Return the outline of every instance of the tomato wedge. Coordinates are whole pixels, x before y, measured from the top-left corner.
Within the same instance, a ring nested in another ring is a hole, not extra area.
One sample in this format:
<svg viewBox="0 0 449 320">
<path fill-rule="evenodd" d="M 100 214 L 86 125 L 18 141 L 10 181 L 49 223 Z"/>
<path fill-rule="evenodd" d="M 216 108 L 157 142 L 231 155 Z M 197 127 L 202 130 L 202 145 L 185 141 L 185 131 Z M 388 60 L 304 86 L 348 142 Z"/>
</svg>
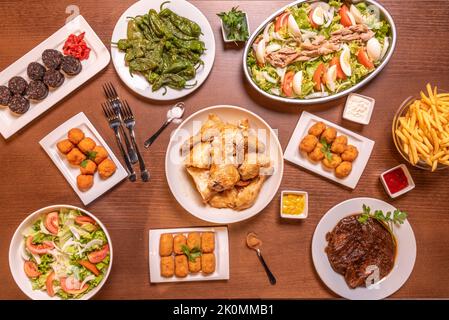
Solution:
<svg viewBox="0 0 449 320">
<path fill-rule="evenodd" d="M 323 76 L 325 69 L 325 65 L 322 63 L 320 63 L 315 71 L 314 75 L 313 76 L 313 82 L 315 83 L 314 88 L 317 91 L 321 91 L 322 76 Z"/>
<path fill-rule="evenodd" d="M 43 244 L 33 244 L 33 236 L 28 236 L 27 240 L 26 241 L 26 247 L 32 254 L 36 254 L 41 255 L 45 254 L 50 250 L 54 248 L 54 245 L 50 242 L 45 240 Z"/>
<path fill-rule="evenodd" d="M 295 72 L 291 71 L 290 71 L 285 74 L 284 79 L 282 86 L 282 90 L 284 94 L 288 97 L 292 97 L 293 95 L 293 89 L 292 85 Z"/>
<path fill-rule="evenodd" d="M 71 288 L 70 287 L 67 283 L 68 278 L 60 278 L 60 284 L 63 291 L 69 294 L 76 295 L 80 294 L 86 291 L 89 287 L 89 286 L 90 285 L 86 284 L 81 288 L 77 289 Z"/>
<path fill-rule="evenodd" d="M 344 5 L 340 8 L 339 13 L 339 14 L 341 18 L 341 24 L 345 27 L 350 27 L 352 24 L 352 22 L 350 18 L 348 13 L 349 11 L 348 7 L 345 5 Z"/>
<path fill-rule="evenodd" d="M 283 27 L 286 25 L 287 25 L 288 20 L 288 16 L 291 14 L 287 12 L 284 12 L 276 18 L 275 23 L 275 31 L 277 32 Z"/>
<path fill-rule="evenodd" d="M 27 277 L 31 278 L 35 278 L 40 276 L 41 274 L 41 272 L 39 272 L 37 264 L 32 261 L 26 261 L 24 264 L 24 270 Z"/>
<path fill-rule="evenodd" d="M 95 264 L 100 262 L 106 257 L 109 252 L 109 245 L 108 244 L 104 245 L 102 249 L 88 253 L 88 259 L 90 262 Z"/>
<path fill-rule="evenodd" d="M 369 69 L 373 69 L 374 67 L 374 65 L 369 58 L 364 48 L 360 48 L 357 54 L 357 59 L 359 63 L 360 63 Z"/>
<path fill-rule="evenodd" d="M 53 286 L 53 281 L 55 277 L 55 273 L 53 271 L 47 276 L 46 283 L 46 290 L 49 296 L 53 297 L 55 294 Z"/>
<path fill-rule="evenodd" d="M 78 263 L 93 273 L 94 273 L 95 276 L 97 276 L 101 273 L 100 272 L 94 264 L 86 260 L 79 260 Z"/>
<path fill-rule="evenodd" d="M 90 217 L 86 216 L 79 216 L 75 218 L 75 222 L 80 225 L 82 225 L 86 223 L 90 223 L 94 225 L 96 224 L 95 220 Z"/>
<path fill-rule="evenodd" d="M 337 78 L 340 79 L 344 80 L 346 79 L 346 75 L 342 69 L 341 66 L 339 57 L 335 57 L 331 60 L 330 65 L 331 66 L 336 65 L 337 67 Z"/>
<path fill-rule="evenodd" d="M 52 212 L 48 214 L 47 215 L 44 222 L 45 228 L 51 233 L 55 235 L 58 233 L 59 229 L 59 225 L 58 212 Z"/>
</svg>

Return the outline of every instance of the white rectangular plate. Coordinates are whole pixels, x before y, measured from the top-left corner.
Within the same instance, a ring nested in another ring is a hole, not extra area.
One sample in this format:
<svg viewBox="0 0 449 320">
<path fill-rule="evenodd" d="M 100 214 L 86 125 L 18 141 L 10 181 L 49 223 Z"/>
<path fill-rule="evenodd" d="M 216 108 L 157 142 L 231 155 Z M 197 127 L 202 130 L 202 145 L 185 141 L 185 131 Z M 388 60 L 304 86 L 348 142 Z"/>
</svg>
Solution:
<svg viewBox="0 0 449 320">
<path fill-rule="evenodd" d="M 198 228 L 188 228 L 166 229 L 155 229 L 149 231 L 149 257 L 150 279 L 151 283 L 181 282 L 190 281 L 229 280 L 229 252 L 228 231 L 227 227 L 200 227 Z M 215 272 L 209 275 L 204 275 L 200 273 L 196 274 L 188 274 L 185 278 L 181 278 L 174 276 L 170 278 L 165 278 L 161 276 L 160 267 L 159 243 L 161 234 L 168 233 L 177 234 L 181 233 L 186 235 L 190 232 L 215 232 L 215 244 L 216 268 Z"/>
<path fill-rule="evenodd" d="M 67 37 L 71 34 L 78 34 L 85 32 L 85 39 L 87 46 L 91 48 L 89 59 L 81 61 L 82 70 L 78 75 L 71 77 L 66 76 L 63 84 L 58 88 L 54 89 L 50 89 L 47 97 L 41 101 L 37 102 L 30 102 L 30 109 L 24 114 L 18 117 L 8 110 L 9 108 L 0 108 L 0 132 L 6 140 L 7 139 L 69 94 L 96 74 L 109 64 L 110 59 L 110 55 L 107 49 L 91 27 L 83 17 L 79 15 L 48 38 L 0 73 L 0 85 L 7 85 L 9 79 L 15 76 L 21 76 L 28 81 L 27 70 L 28 64 L 32 62 L 38 62 L 42 64 L 42 52 L 46 49 L 55 49 L 61 51 Z"/>
<path fill-rule="evenodd" d="M 304 111 L 301 116 L 294 131 L 287 147 L 284 153 L 284 159 L 297 165 L 307 169 L 317 174 L 353 189 L 355 188 L 367 164 L 374 146 L 374 141 L 357 134 L 333 123 Z M 353 163 L 352 171 L 348 177 L 341 179 L 334 176 L 334 171 L 326 168 L 320 163 L 314 163 L 308 159 L 307 155 L 300 152 L 299 147 L 300 141 L 309 133 L 307 133 L 309 129 L 314 123 L 321 121 L 327 126 L 335 128 L 337 131 L 337 135 L 345 134 L 348 138 L 348 144 L 354 145 L 359 151 L 359 155 Z"/>
<path fill-rule="evenodd" d="M 83 112 L 81 112 L 68 120 L 50 133 L 40 141 L 40 144 L 64 176 L 82 201 L 85 206 L 106 192 L 128 176 L 127 172 L 121 164 L 103 139 Z M 71 165 L 67 160 L 66 156 L 60 153 L 56 146 L 58 142 L 67 138 L 67 132 L 73 128 L 80 128 L 85 134 L 85 136 L 93 139 L 97 145 L 103 146 L 107 151 L 111 160 L 117 165 L 117 170 L 112 176 L 107 179 L 101 179 L 97 172 L 94 176 L 94 183 L 91 189 L 84 192 L 78 189 L 76 179 L 80 172 L 79 167 Z"/>
</svg>

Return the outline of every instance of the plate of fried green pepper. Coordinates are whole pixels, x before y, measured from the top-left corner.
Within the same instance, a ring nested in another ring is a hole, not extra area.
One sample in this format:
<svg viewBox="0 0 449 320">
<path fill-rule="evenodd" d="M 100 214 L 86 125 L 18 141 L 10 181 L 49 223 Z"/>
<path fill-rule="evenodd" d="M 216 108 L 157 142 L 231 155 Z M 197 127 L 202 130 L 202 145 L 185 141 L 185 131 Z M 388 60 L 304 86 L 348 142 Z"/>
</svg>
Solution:
<svg viewBox="0 0 449 320">
<path fill-rule="evenodd" d="M 114 66 L 122 81 L 135 92 L 145 97 L 155 100 L 169 100 L 178 99 L 189 94 L 201 86 L 206 79 L 212 68 L 215 56 L 215 41 L 212 29 L 206 17 L 195 6 L 184 0 L 172 0 L 168 1 L 156 0 L 141 0 L 129 7 L 120 17 L 114 29 L 111 42 L 111 53 Z"/>
</svg>

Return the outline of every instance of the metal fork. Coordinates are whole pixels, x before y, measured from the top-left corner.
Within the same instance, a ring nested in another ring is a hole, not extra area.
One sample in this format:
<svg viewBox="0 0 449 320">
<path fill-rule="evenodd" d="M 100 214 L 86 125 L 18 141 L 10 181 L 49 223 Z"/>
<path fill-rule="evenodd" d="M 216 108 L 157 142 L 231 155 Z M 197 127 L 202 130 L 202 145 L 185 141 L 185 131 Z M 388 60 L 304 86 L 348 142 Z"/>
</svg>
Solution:
<svg viewBox="0 0 449 320">
<path fill-rule="evenodd" d="M 120 126 L 119 125 L 119 129 L 122 136 L 123 135 L 128 155 L 130 160 L 132 164 L 137 163 L 138 159 L 136 152 L 132 144 L 130 143 L 128 138 L 122 125 L 123 120 L 121 113 L 121 106 L 122 104 L 117 92 L 111 82 L 106 82 L 108 83 L 103 84 L 103 89 L 106 96 L 113 110 L 118 117 Z"/>
<path fill-rule="evenodd" d="M 127 153 L 126 153 L 122 144 L 119 128 L 121 125 L 120 120 L 117 115 L 114 111 L 110 103 L 102 103 L 103 111 L 109 123 L 109 125 L 113 130 L 115 134 L 116 138 L 117 144 L 124 159 L 128 171 L 129 177 L 128 175 L 129 180 L 133 182 L 136 181 L 136 174 L 133 168 Z"/>
<path fill-rule="evenodd" d="M 133 113 L 127 101 L 123 99 L 122 103 L 122 107 L 121 111 L 123 115 L 124 124 L 128 128 L 132 143 L 138 157 L 141 176 L 142 181 L 146 182 L 150 180 L 150 175 L 146 168 L 144 160 L 141 155 L 137 145 L 135 135 L 134 128 L 136 124 L 135 118 Z"/>
</svg>

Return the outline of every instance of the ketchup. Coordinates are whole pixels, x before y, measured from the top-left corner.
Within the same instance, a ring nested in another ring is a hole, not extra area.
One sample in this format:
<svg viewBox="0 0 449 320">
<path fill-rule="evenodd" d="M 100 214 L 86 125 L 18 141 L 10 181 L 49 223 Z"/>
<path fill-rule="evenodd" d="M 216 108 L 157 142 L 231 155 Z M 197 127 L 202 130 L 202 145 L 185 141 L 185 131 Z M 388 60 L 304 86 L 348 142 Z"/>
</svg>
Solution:
<svg viewBox="0 0 449 320">
<path fill-rule="evenodd" d="M 397 168 L 385 174 L 384 175 L 384 179 L 391 194 L 394 194 L 402 190 L 408 186 L 409 185 L 407 177 L 402 168 Z"/>
</svg>

